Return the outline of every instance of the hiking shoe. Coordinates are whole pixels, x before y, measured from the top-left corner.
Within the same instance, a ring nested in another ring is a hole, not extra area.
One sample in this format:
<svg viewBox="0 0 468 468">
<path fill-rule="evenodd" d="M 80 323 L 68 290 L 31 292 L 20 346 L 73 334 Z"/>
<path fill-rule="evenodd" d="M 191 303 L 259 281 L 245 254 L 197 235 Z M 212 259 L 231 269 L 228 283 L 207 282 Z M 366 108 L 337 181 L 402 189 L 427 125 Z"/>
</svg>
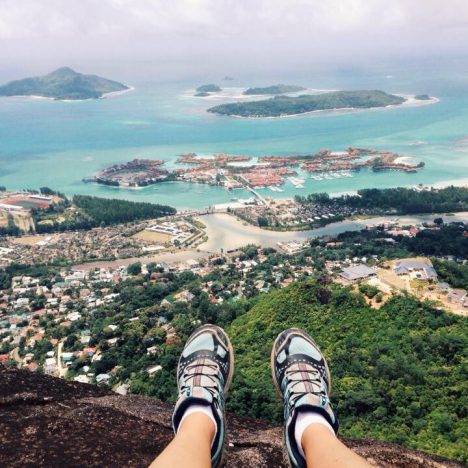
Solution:
<svg viewBox="0 0 468 468">
<path fill-rule="evenodd" d="M 279 334 L 273 346 L 271 357 L 272 377 L 278 392 L 284 398 L 284 435 L 290 463 L 294 467 L 306 467 L 306 463 L 298 448 L 295 437 L 295 424 L 299 412 L 314 412 L 323 416 L 337 434 L 338 428 L 338 422 L 333 412 L 329 399 L 329 393 L 331 389 L 331 377 L 326 361 L 318 347 L 309 335 L 300 329 L 288 329 Z"/>
<path fill-rule="evenodd" d="M 174 432 L 177 433 L 178 427 L 186 409 L 192 404 L 210 406 L 217 424 L 216 431 L 212 445 L 212 466 L 217 467 L 221 465 L 225 435 L 225 420 L 224 416 L 225 396 L 231 383 L 234 369 L 234 358 L 232 346 L 226 333 L 219 327 L 212 325 L 202 325 L 189 338 L 181 355 L 178 366 L 177 377 L 179 394 L 172 418 Z"/>
</svg>

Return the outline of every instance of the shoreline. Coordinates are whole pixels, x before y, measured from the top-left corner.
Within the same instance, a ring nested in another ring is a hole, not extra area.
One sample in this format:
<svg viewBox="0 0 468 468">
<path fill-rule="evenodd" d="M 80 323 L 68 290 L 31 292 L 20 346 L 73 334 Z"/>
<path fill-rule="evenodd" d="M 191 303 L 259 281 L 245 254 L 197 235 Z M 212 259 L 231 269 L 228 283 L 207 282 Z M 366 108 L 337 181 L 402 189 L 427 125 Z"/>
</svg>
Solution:
<svg viewBox="0 0 468 468">
<path fill-rule="evenodd" d="M 0 98 L 14 98 L 18 99 L 41 100 L 59 102 L 65 102 L 69 103 L 74 102 L 83 102 L 104 99 L 111 97 L 113 97 L 124 94 L 131 91 L 135 90 L 135 87 L 131 86 L 128 86 L 127 89 L 105 93 L 103 93 L 100 97 L 96 98 L 78 99 L 57 99 L 52 97 L 36 95 L 22 95 L 4 96 L 0 96 Z"/>
<path fill-rule="evenodd" d="M 428 100 L 416 100 L 413 96 L 397 95 L 405 98 L 407 100 L 401 104 L 364 108 L 357 108 L 353 107 L 345 108 L 321 109 L 310 111 L 294 114 L 284 114 L 276 116 L 245 116 L 233 114 L 222 114 L 214 112 L 209 113 L 222 117 L 230 117 L 249 120 L 270 119 L 277 119 L 297 117 L 307 115 L 319 113 L 337 113 L 374 111 L 395 108 L 402 108 L 419 107 L 439 103 L 440 99 L 436 97 L 432 97 Z"/>
<path fill-rule="evenodd" d="M 127 89 L 105 93 L 99 98 L 97 99 L 104 99 L 117 96 L 122 95 L 135 90 L 136 88 L 132 86 L 128 85 L 124 85 L 127 86 Z"/>
</svg>

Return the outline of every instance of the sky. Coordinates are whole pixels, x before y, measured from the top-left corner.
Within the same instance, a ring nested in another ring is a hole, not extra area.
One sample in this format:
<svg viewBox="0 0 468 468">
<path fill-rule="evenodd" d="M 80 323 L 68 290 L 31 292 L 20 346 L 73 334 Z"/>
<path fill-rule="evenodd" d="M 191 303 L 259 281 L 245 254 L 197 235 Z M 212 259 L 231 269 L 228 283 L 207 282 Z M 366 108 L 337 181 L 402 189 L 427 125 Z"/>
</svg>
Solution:
<svg viewBox="0 0 468 468">
<path fill-rule="evenodd" d="M 130 66 L 123 72 L 128 74 L 156 65 L 162 80 L 193 73 L 208 74 L 221 69 L 228 74 L 240 69 L 252 72 L 289 67 L 303 67 L 313 63 L 347 63 L 399 57 L 408 59 L 432 56 L 466 54 L 468 50 L 468 0 L 0 0 L 0 73 L 15 75 L 21 72 L 48 72 L 50 68 L 66 65 L 97 71 L 119 66 L 124 62 L 135 63 L 134 72 Z"/>
</svg>

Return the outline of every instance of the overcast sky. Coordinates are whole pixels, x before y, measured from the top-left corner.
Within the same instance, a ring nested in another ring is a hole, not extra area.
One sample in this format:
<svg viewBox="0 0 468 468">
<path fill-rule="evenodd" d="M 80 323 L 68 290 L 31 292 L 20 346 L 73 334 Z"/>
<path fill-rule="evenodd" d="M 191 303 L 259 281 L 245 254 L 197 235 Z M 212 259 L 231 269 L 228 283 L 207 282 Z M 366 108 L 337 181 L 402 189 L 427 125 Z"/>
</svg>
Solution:
<svg viewBox="0 0 468 468">
<path fill-rule="evenodd" d="M 114 63 L 132 60 L 136 63 L 153 62 L 163 67 L 162 74 L 167 77 L 196 70 L 201 73 L 222 68 L 226 73 L 241 66 L 247 70 L 260 67 L 299 66 L 305 62 L 350 62 L 354 60 L 367 60 L 377 57 L 422 57 L 434 54 L 465 54 L 468 50 L 468 0 L 0 0 L 0 66 L 3 70 L 46 71 L 52 66 Z"/>
</svg>

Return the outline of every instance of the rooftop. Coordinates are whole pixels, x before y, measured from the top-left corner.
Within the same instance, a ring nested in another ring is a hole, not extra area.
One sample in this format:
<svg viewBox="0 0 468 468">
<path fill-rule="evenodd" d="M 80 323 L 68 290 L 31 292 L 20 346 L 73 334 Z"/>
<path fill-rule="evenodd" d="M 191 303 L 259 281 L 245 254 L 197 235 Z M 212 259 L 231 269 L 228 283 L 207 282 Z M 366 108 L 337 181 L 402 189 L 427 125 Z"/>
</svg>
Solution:
<svg viewBox="0 0 468 468">
<path fill-rule="evenodd" d="M 357 265 L 344 268 L 339 275 L 347 280 L 352 281 L 368 278 L 376 274 L 376 272 L 372 269 L 363 264 L 359 264 Z"/>
</svg>

